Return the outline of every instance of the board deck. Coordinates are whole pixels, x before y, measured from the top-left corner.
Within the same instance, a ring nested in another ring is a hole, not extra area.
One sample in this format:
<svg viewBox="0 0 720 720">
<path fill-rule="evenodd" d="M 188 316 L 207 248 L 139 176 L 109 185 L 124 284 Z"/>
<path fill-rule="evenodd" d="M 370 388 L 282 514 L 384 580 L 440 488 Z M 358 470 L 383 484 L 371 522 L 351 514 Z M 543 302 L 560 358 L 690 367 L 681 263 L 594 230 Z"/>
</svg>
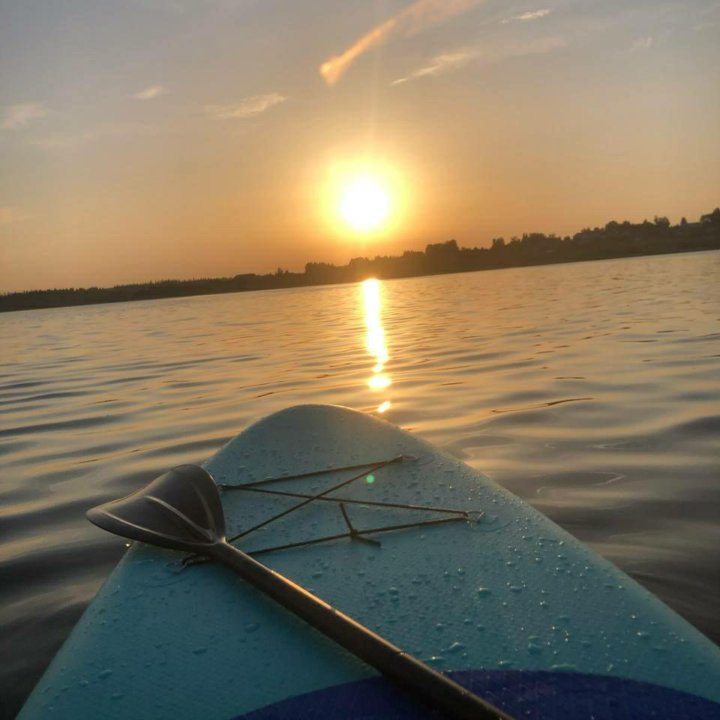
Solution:
<svg viewBox="0 0 720 720">
<path fill-rule="evenodd" d="M 510 713 L 530 718 L 720 718 L 720 650 L 642 587 L 527 505 L 460 461 L 380 419 L 336 406 L 304 405 L 278 412 L 247 428 L 204 465 L 221 485 L 245 485 L 269 478 L 282 478 L 257 487 L 314 496 L 345 480 L 355 479 L 326 497 L 366 502 L 441 508 L 469 512 L 469 516 L 385 505 L 344 504 L 345 513 L 356 530 L 452 519 L 445 522 L 296 547 L 260 555 L 258 559 Z M 434 718 L 355 658 L 223 569 L 207 563 L 183 567 L 180 553 L 136 545 L 130 549 L 92 603 L 20 713 L 21 719 L 86 717 L 137 718 L 283 720 L 293 718 Z M 251 552 L 347 532 L 349 526 L 338 501 L 317 500 L 243 537 L 238 546 Z M 300 497 L 272 495 L 246 490 L 222 492 L 229 534 L 242 532 L 303 501 Z M 363 468 L 313 474 L 317 471 L 366 463 Z M 404 459 L 379 467 L 372 466 L 400 456 Z"/>
</svg>

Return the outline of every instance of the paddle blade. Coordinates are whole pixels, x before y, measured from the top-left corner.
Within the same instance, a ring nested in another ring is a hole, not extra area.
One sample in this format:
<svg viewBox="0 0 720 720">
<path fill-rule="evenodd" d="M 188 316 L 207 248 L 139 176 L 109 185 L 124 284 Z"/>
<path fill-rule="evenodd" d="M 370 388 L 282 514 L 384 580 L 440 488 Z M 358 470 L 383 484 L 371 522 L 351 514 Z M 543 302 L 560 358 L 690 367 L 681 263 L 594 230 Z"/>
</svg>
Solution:
<svg viewBox="0 0 720 720">
<path fill-rule="evenodd" d="M 217 487 L 211 475 L 202 468 L 192 465 L 183 465 L 172 469 L 157 478 L 147 486 L 123 498 L 106 503 L 91 509 L 87 513 L 87 518 L 102 529 L 127 538 L 167 548 L 203 554 L 210 547 L 225 539 L 225 525 L 223 512 Z"/>
</svg>

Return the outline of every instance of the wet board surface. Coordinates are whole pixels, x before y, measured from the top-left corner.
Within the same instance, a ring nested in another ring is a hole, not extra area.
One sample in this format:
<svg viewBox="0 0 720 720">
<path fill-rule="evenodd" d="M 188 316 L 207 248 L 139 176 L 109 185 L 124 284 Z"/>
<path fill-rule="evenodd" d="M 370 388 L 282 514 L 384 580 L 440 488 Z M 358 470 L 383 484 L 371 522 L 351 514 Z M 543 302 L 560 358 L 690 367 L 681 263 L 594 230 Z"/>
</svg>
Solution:
<svg viewBox="0 0 720 720">
<path fill-rule="evenodd" d="M 357 531 L 402 525 L 410 527 L 269 552 L 257 558 L 516 717 L 529 718 L 720 718 L 720 649 L 645 590 L 523 502 L 457 460 L 382 420 L 340 407 L 309 405 L 283 410 L 246 429 L 204 465 L 221 485 L 233 485 L 367 463 L 361 468 L 283 479 L 255 487 L 303 495 L 317 495 L 346 480 L 357 478 L 326 496 L 353 502 L 318 499 L 237 541 L 244 550 L 255 551 L 348 532 L 348 521 Z M 179 553 L 133 545 L 96 597 L 25 705 L 20 718 L 128 718 L 283 720 L 293 718 L 428 718 L 436 716 L 394 688 L 377 673 L 241 581 L 231 571 L 209 564 L 182 567 Z M 242 532 L 301 502 L 302 498 L 245 490 L 222 491 L 229 535 Z M 390 505 L 433 507 L 427 510 Z"/>
</svg>

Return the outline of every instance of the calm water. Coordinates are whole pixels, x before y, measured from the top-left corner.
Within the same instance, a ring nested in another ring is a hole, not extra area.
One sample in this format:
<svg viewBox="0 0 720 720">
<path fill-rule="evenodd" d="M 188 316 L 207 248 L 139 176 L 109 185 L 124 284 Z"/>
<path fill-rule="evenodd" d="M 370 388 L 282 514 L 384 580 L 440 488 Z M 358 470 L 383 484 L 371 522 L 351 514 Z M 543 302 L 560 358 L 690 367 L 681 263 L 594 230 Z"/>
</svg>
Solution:
<svg viewBox="0 0 720 720">
<path fill-rule="evenodd" d="M 330 402 L 378 413 L 464 459 L 522 497 L 639 580 L 716 641 L 720 638 L 717 549 L 720 545 L 720 463 L 717 444 L 720 425 L 720 253 L 700 253 L 390 281 L 374 286 L 338 286 L 15 313 L 0 316 L 0 629 L 0 715 L 10 718 L 125 548 L 122 542 L 92 527 L 83 517 L 88 507 L 133 490 L 174 464 L 202 461 L 253 420 L 294 403 Z"/>
</svg>

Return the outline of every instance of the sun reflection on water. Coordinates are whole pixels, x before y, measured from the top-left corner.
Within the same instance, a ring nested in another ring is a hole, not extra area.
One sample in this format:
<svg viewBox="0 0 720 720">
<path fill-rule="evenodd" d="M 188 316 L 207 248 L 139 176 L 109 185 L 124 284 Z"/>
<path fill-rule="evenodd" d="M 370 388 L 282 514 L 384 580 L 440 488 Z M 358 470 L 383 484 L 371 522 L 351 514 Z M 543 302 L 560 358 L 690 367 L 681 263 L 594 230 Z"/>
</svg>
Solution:
<svg viewBox="0 0 720 720">
<path fill-rule="evenodd" d="M 362 284 L 362 289 L 366 328 L 366 348 L 375 361 L 371 375 L 367 382 L 368 387 L 375 392 L 387 389 L 392 383 L 390 376 L 384 370 L 389 357 L 382 320 L 382 301 L 381 282 L 376 279 L 367 279 Z M 377 406 L 377 413 L 385 413 L 391 406 L 390 400 L 386 399 Z"/>
</svg>

